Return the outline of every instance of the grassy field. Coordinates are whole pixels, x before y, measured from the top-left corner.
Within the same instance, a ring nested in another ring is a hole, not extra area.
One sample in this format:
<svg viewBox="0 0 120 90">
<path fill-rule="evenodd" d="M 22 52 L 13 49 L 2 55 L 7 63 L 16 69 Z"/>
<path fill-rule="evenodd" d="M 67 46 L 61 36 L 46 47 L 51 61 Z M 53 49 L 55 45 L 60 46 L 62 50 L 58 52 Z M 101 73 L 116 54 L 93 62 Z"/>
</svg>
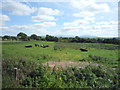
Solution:
<svg viewBox="0 0 120 90">
<path fill-rule="evenodd" d="M 90 43 L 62 43 L 48 42 L 44 42 L 40 41 L 38 42 L 27 42 L 13 43 L 3 44 L 3 48 L 2 52 L 3 54 L 3 58 L 15 60 L 25 59 L 26 60 L 30 60 L 38 62 L 44 62 L 52 60 L 59 60 L 61 61 L 66 60 L 75 61 L 79 61 L 83 59 L 87 61 L 88 60 L 90 60 L 90 55 L 95 56 L 102 57 L 107 59 L 110 60 L 106 62 L 113 62 L 113 65 L 117 65 L 118 55 L 118 45 L 106 44 Z M 48 45 L 50 46 L 46 48 L 36 47 L 33 45 L 36 43 L 43 45 Z M 88 52 L 81 52 L 79 49 L 81 48 L 87 48 L 88 50 Z M 30 48 L 25 48 L 26 45 L 31 45 L 34 47 Z"/>
<path fill-rule="evenodd" d="M 19 42 L 23 42 L 21 41 L 0 41 L 2 43 L 10 43 Z"/>
<path fill-rule="evenodd" d="M 100 64 L 104 66 L 106 66 L 110 68 L 119 66 L 118 65 L 118 45 L 110 44 L 91 43 L 65 43 L 55 42 L 37 41 L 19 42 L 14 42 L 8 41 L 6 42 L 7 41 L 3 42 L 2 49 L 3 68 L 4 69 L 8 67 L 12 68 L 18 66 L 20 68 L 24 66 L 20 66 L 21 61 L 23 64 L 23 61 L 28 62 L 30 63 L 24 67 L 27 67 L 23 69 L 27 69 L 26 72 L 27 73 L 34 69 L 35 68 L 37 68 L 39 62 L 40 63 L 45 63 L 49 61 L 65 61 L 82 62 L 90 62 Z M 42 45 L 48 45 L 50 46 L 45 48 L 39 47 L 35 47 L 34 44 L 36 43 Z M 80 48 L 83 48 L 88 49 L 88 52 L 84 52 L 80 51 Z M 6 80 L 5 77 L 8 77 L 8 73 L 6 72 L 2 72 L 5 74 L 6 74 L 3 80 Z M 26 45 L 31 45 L 34 47 L 30 48 L 25 48 Z M 4 85 L 8 83 L 4 81 Z M 37 66 L 32 66 L 35 65 Z M 22 73 L 24 73 L 23 71 Z M 8 78 L 7 80 L 9 80 Z M 12 75 L 11 76 L 12 78 Z"/>
</svg>

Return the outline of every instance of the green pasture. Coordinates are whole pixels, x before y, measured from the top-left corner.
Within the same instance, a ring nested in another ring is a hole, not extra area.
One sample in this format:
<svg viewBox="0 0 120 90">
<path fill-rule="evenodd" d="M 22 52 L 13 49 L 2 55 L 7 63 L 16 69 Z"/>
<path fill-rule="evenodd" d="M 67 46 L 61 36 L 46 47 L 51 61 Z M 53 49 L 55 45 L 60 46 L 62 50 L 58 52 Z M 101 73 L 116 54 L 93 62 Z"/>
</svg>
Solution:
<svg viewBox="0 0 120 90">
<path fill-rule="evenodd" d="M 56 61 L 70 60 L 71 61 L 85 61 L 101 63 L 107 65 L 111 66 L 115 66 L 119 63 L 117 62 L 118 58 L 118 45 L 109 44 L 91 43 L 64 43 L 56 42 L 38 41 L 19 42 L 18 40 L 19 43 L 14 42 L 10 43 L 12 41 L 6 41 L 8 42 L 4 42 L 2 46 L 2 55 L 3 59 L 8 60 L 13 60 L 15 61 L 23 59 L 23 60 L 39 62 L 53 61 L 53 60 Z M 49 47 L 45 48 L 39 47 L 35 47 L 34 45 L 35 43 L 43 45 L 49 45 Z M 78 49 L 83 48 L 88 49 L 88 52 L 83 52 Z M 102 59 L 98 61 L 96 61 L 93 59 L 94 57 L 101 58 L 102 56 Z M 25 48 L 26 45 L 31 45 L 34 47 L 30 48 Z M 92 58 L 89 57 L 91 54 Z"/>
<path fill-rule="evenodd" d="M 4 43 L 8 43 L 17 42 L 21 42 L 23 41 L 18 41 L 14 40 L 16 41 L 12 40 L 14 41 L 0 41 L 0 42 Z"/>
</svg>

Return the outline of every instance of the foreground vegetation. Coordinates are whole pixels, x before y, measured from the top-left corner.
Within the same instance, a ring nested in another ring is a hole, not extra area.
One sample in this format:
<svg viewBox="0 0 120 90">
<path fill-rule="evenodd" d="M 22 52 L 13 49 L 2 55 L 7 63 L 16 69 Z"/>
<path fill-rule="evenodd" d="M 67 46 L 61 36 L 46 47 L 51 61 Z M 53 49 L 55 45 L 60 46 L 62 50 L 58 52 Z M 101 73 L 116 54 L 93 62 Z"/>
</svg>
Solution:
<svg viewBox="0 0 120 90">
<path fill-rule="evenodd" d="M 3 88 L 7 88 L 11 87 L 20 88 L 22 87 L 27 88 L 35 87 L 44 88 L 118 88 L 119 81 L 118 80 L 118 45 L 111 44 L 89 43 L 70 43 L 56 42 L 36 41 L 28 41 L 14 42 L 10 41 L 12 42 L 3 42 L 2 50 L 3 56 L 2 54 L 3 64 Z M 88 65 L 87 67 L 83 68 L 79 68 L 74 66 L 66 68 L 60 68 L 59 70 L 55 68 L 52 69 L 51 67 L 47 66 L 43 66 L 43 62 L 44 63 L 48 61 L 65 61 L 84 62 L 88 62 L 97 63 L 98 65 L 99 66 Z M 33 45 L 36 43 L 43 45 L 48 45 L 50 46 L 46 48 L 36 47 Z M 78 49 L 83 48 L 89 49 L 88 50 L 88 52 L 82 52 Z M 17 68 L 17 80 L 15 79 L 14 72 L 15 72 L 14 68 Z M 25 48 L 26 45 L 31 45 L 34 47 L 30 48 Z"/>
</svg>

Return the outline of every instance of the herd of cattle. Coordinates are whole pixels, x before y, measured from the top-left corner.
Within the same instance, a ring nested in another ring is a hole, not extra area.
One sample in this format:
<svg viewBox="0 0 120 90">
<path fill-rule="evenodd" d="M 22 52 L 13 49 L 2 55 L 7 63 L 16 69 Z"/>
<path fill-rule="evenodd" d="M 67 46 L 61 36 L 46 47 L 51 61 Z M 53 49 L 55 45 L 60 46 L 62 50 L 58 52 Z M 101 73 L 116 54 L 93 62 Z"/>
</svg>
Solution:
<svg viewBox="0 0 120 90">
<path fill-rule="evenodd" d="M 35 47 L 40 47 L 45 48 L 50 46 L 46 45 L 35 44 Z M 31 45 L 28 45 L 24 47 L 28 48 L 31 48 L 33 46 Z"/>
<path fill-rule="evenodd" d="M 49 45 L 45 45 L 35 44 L 34 43 L 35 47 L 40 47 L 44 48 L 49 47 Z M 81 51 L 86 52 L 89 50 L 81 48 L 80 49 Z M 24 47 L 28 48 L 31 48 L 33 46 L 31 45 L 28 45 Z"/>
</svg>

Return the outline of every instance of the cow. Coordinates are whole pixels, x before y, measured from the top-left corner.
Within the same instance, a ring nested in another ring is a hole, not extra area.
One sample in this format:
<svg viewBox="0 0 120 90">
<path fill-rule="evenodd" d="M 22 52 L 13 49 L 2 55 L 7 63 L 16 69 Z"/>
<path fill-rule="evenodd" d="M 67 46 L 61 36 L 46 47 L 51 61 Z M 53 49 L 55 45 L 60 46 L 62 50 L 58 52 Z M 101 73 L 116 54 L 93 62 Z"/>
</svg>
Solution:
<svg viewBox="0 0 120 90">
<path fill-rule="evenodd" d="M 48 45 L 44 45 L 46 47 L 50 47 Z"/>
<path fill-rule="evenodd" d="M 31 48 L 33 46 L 29 45 L 24 47 L 28 48 Z"/>
<path fill-rule="evenodd" d="M 47 47 L 43 45 L 43 48 L 45 48 Z"/>
<path fill-rule="evenodd" d="M 48 45 L 42 45 L 40 46 L 44 48 L 49 47 Z"/>
<path fill-rule="evenodd" d="M 39 47 L 40 45 L 39 44 L 35 44 L 35 47 Z"/>
<path fill-rule="evenodd" d="M 87 52 L 89 50 L 85 49 L 82 49 L 82 48 L 79 50 Z"/>
<path fill-rule="evenodd" d="M 44 45 L 41 45 L 42 48 Z"/>
</svg>

